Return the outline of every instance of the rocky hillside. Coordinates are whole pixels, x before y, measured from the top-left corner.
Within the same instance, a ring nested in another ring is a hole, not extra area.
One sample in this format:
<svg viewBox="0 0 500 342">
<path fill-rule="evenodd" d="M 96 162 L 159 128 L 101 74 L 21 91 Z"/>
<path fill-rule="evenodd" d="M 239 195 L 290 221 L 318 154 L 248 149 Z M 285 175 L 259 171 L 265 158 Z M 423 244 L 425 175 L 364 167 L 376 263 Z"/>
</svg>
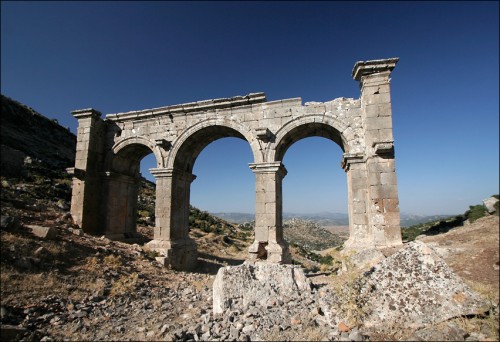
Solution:
<svg viewBox="0 0 500 342">
<path fill-rule="evenodd" d="M 38 113 L 33 109 L 18 102 L 2 95 L 1 97 L 2 109 L 2 114 L 0 117 L 1 146 L 2 144 L 2 173 L 6 170 L 11 170 L 8 166 L 12 161 L 11 155 L 15 155 L 14 159 L 18 160 L 23 156 L 29 156 L 33 159 L 43 160 L 49 167 L 62 168 L 69 167 L 74 165 L 76 142 L 76 136 L 67 129 L 59 125 L 56 120 L 51 120 Z"/>
</svg>

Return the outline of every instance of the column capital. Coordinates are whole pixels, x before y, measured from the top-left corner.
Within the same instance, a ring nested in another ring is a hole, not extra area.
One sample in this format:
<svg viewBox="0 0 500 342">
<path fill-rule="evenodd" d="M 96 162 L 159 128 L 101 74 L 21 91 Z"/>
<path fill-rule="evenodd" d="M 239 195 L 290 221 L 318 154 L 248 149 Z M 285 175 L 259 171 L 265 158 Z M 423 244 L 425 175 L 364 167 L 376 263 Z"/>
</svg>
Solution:
<svg viewBox="0 0 500 342">
<path fill-rule="evenodd" d="M 79 119 L 92 118 L 97 119 L 101 117 L 102 113 L 92 108 L 87 108 L 89 109 L 85 109 L 75 110 L 70 113 L 76 118 Z"/>
<path fill-rule="evenodd" d="M 196 177 L 194 174 L 174 168 L 150 168 L 149 170 L 150 172 L 156 179 L 161 178 L 168 178 L 179 177 L 180 179 L 184 179 L 189 181 L 190 182 L 195 181 Z"/>
<path fill-rule="evenodd" d="M 392 72 L 400 58 L 390 58 L 388 59 L 375 60 L 365 61 L 360 61 L 356 62 L 352 72 L 352 76 L 354 80 L 361 81 L 364 76 L 386 72 Z"/>
<path fill-rule="evenodd" d="M 360 153 L 354 154 L 348 153 L 344 153 L 341 162 L 341 167 L 345 170 L 343 171 L 348 171 L 350 167 L 351 164 L 360 163 L 366 162 L 365 155 Z"/>
<path fill-rule="evenodd" d="M 257 174 L 258 173 L 277 173 L 281 175 L 281 177 L 285 177 L 287 173 L 287 171 L 285 167 L 282 163 L 283 162 L 277 161 L 279 162 L 259 163 L 249 163 L 249 166 L 252 171 L 253 172 Z"/>
</svg>

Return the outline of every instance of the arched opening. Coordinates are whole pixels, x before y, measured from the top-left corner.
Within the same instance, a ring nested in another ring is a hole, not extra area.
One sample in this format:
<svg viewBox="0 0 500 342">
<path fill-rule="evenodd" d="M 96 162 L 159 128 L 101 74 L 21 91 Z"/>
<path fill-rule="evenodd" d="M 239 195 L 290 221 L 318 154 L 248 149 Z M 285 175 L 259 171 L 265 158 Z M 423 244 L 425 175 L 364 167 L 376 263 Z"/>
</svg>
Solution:
<svg viewBox="0 0 500 342">
<path fill-rule="evenodd" d="M 289 243 L 292 251 L 304 253 L 313 251 L 318 252 L 338 246 L 348 238 L 349 232 L 347 177 L 345 171 L 339 166 L 342 155 L 341 149 L 333 142 L 322 137 L 308 137 L 296 142 L 287 150 L 283 162 L 288 172 L 283 181 L 283 232 L 285 240 Z"/>
<path fill-rule="evenodd" d="M 140 181 L 137 199 L 137 231 L 142 237 L 146 237 L 148 239 L 153 239 L 153 234 L 155 223 L 156 188 L 156 178 L 151 174 L 150 169 L 155 168 L 157 165 L 155 154 L 151 153 L 141 159 L 140 164 Z"/>
<path fill-rule="evenodd" d="M 201 265 L 208 267 L 214 264 L 220 265 L 229 258 L 242 263 L 247 256 L 247 248 L 253 240 L 253 229 L 235 229 L 239 218 L 252 217 L 251 221 L 254 221 L 255 199 L 255 178 L 248 165 L 253 159 L 252 151 L 247 141 L 236 137 L 224 137 L 210 143 L 199 154 L 194 163 L 193 169 L 196 179 L 191 186 L 189 225 L 189 236 L 197 241 L 199 260 L 208 260 Z"/>
<path fill-rule="evenodd" d="M 340 165 L 343 156 L 344 148 L 342 137 L 339 131 L 332 126 L 315 122 L 303 124 L 291 130 L 284 135 L 276 149 L 276 157 L 281 159 L 287 170 L 287 175 L 283 180 L 283 229 L 284 237 L 292 247 L 297 246 L 306 247 L 311 251 L 319 251 L 337 246 L 347 239 L 349 235 L 348 192 L 348 182 L 346 174 Z"/>
<path fill-rule="evenodd" d="M 232 137 L 238 138 L 246 140 L 244 136 L 235 129 L 225 126 L 213 125 L 215 126 L 210 126 L 200 129 L 194 133 L 187 139 L 183 142 L 175 157 L 174 164 L 174 168 L 183 171 L 192 173 L 193 171 L 194 164 L 200 152 L 211 143 L 221 138 Z"/>
<path fill-rule="evenodd" d="M 167 164 L 171 167 L 153 169 L 153 174 L 157 180 L 157 187 L 156 220 L 154 238 L 149 244 L 154 249 L 161 250 L 162 254 L 168 257 L 172 266 L 178 269 L 191 269 L 196 266 L 197 256 L 197 249 L 195 241 L 189 236 L 191 184 L 196 178 L 193 172 L 194 165 L 200 153 L 211 143 L 219 139 L 229 137 L 238 138 L 248 141 L 243 134 L 234 128 L 220 125 L 201 125 L 195 130 L 191 130 L 173 142 L 173 148 Z M 195 218 L 191 218 L 192 224 Z"/>
<path fill-rule="evenodd" d="M 132 141 L 128 143 L 125 142 L 115 148 L 114 154 L 108 164 L 108 169 L 105 173 L 104 178 L 103 185 L 105 189 L 104 196 L 106 225 L 105 232 L 108 237 L 115 239 L 127 239 L 140 237 L 137 233 L 137 222 L 139 217 L 144 217 L 144 222 L 149 221 L 152 225 L 154 221 L 154 186 L 149 182 L 148 196 L 144 196 L 145 186 L 141 173 L 141 162 L 145 159 L 150 163 L 156 164 L 156 159 L 151 147 L 139 142 Z M 153 209 L 147 208 L 146 203 Z"/>
</svg>

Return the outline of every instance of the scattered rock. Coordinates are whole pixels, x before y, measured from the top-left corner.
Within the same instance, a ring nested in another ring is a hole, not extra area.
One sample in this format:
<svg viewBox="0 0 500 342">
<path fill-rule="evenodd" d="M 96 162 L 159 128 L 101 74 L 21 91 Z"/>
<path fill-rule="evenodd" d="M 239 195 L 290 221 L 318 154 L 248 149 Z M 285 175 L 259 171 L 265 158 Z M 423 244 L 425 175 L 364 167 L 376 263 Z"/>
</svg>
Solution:
<svg viewBox="0 0 500 342">
<path fill-rule="evenodd" d="M 51 227 L 47 227 L 35 225 L 28 225 L 25 227 L 29 228 L 34 235 L 43 239 L 53 240 L 57 238 L 57 232 L 55 228 Z"/>
<path fill-rule="evenodd" d="M 2 340 L 5 341 L 10 341 L 19 340 L 26 332 L 27 334 L 27 329 L 23 328 L 23 327 L 11 325 L 1 324 L 0 327 L 0 335 Z"/>
<path fill-rule="evenodd" d="M 357 268 L 361 269 L 370 268 L 384 260 L 385 258 L 384 254 L 380 251 L 375 249 L 365 249 L 367 250 L 362 250 L 355 254 L 350 257 L 349 261 L 354 264 Z"/>
<path fill-rule="evenodd" d="M 15 217 L 1 215 L 1 221 L 0 226 L 2 230 L 5 230 L 11 232 L 16 231 L 20 226 L 21 225 L 19 220 Z"/>
<path fill-rule="evenodd" d="M 64 200 L 61 199 L 57 201 L 56 206 L 61 209 L 64 210 L 69 210 L 70 207 L 69 206 Z"/>
<path fill-rule="evenodd" d="M 341 332 L 346 332 L 350 331 L 350 329 L 344 322 L 340 322 L 337 326 L 337 329 Z"/>
<path fill-rule="evenodd" d="M 464 341 L 467 336 L 467 332 L 459 327 L 453 322 L 449 322 L 443 327 L 431 326 L 417 331 L 407 338 L 406 340 L 411 341 Z"/>
<path fill-rule="evenodd" d="M 496 210 L 495 205 L 499 200 L 499 199 L 494 197 L 490 197 L 488 198 L 483 200 L 483 203 L 489 213 L 491 214 L 495 213 Z"/>
<path fill-rule="evenodd" d="M 68 228 L 69 231 L 74 234 L 80 236 L 84 235 L 84 233 L 82 229 L 78 228 Z"/>
</svg>

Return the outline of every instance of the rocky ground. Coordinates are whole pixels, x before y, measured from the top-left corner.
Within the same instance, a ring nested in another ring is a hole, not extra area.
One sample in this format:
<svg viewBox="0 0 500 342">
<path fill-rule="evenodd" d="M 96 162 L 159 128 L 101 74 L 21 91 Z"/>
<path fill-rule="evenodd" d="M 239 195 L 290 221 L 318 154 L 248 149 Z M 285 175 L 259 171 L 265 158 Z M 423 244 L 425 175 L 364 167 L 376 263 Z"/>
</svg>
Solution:
<svg viewBox="0 0 500 342">
<path fill-rule="evenodd" d="M 103 237 L 86 235 L 72 224 L 68 211 L 70 188 L 66 178 L 35 176 L 28 182 L 18 182 L 2 178 L 1 283 L 1 340 L 256 340 L 392 340 L 399 339 L 422 340 L 498 340 L 498 216 L 488 216 L 466 226 L 453 229 L 445 234 L 419 238 L 434 248 L 468 284 L 490 302 L 490 310 L 484 314 L 456 318 L 418 330 L 368 331 L 358 322 L 338 322 L 332 319 L 331 309 L 326 309 L 340 287 L 352 281 L 353 272 L 309 273 L 308 278 L 312 284 L 311 290 L 248 303 L 238 303 L 220 314 L 213 314 L 213 283 L 218 270 L 224 266 L 242 264 L 252 237 L 239 232 L 224 234 L 194 228 L 189 232 L 199 247 L 199 265 L 194 272 L 179 272 L 161 267 L 155 260 L 155 253 L 143 248 L 143 243 L 152 237 L 152 226 L 139 225 L 138 230 L 143 238 L 129 243 L 111 241 Z M 55 236 L 40 237 L 33 234 L 33 225 L 51 228 Z M 340 270 L 342 256 L 332 250 L 334 262 L 329 271 Z M 294 253 L 295 260 L 305 264 L 305 258 Z M 386 251 L 387 256 L 396 251 Z"/>
<path fill-rule="evenodd" d="M 285 296 L 232 309 L 218 315 L 213 315 L 212 288 L 216 272 L 221 266 L 241 264 L 245 254 L 242 242 L 237 248 L 214 235 L 197 232 L 201 252 L 199 268 L 193 272 L 179 272 L 160 267 L 154 259 L 155 254 L 143 249 L 141 245 L 111 241 L 107 239 L 83 234 L 71 224 L 63 209 L 49 207 L 42 211 L 10 208 L 6 210 L 2 207 L 2 214 L 21 218 L 20 222 L 1 232 L 1 305 L 2 339 L 15 335 L 24 340 L 257 340 L 343 340 L 422 339 L 419 335 L 403 334 L 369 334 L 356 326 L 330 326 L 321 307 L 321 298 L 338 286 L 339 277 L 332 275 L 309 275 L 314 287 L 298 295 Z M 471 225 L 453 230 L 446 234 L 422 239 L 430 239 L 452 267 L 498 307 L 498 267 L 498 253 L 489 248 L 498 245 L 498 217 L 491 216 L 479 220 Z M 483 316 L 455 319 L 435 327 L 422 338 L 436 336 L 436 331 L 441 332 L 440 339 L 447 336 L 464 340 L 498 340 L 498 317 Z M 35 237 L 25 225 L 34 223 L 54 227 L 58 235 L 52 240 Z M 485 237 L 480 243 L 470 243 L 478 236 Z M 148 228 L 142 227 L 141 231 L 146 235 Z M 481 260 L 484 270 L 475 260 Z M 442 245 L 435 243 L 439 238 Z M 9 330 L 6 326 L 16 327 Z"/>
<path fill-rule="evenodd" d="M 479 219 L 471 224 L 453 229 L 443 234 L 431 236 L 422 235 L 416 239 L 424 242 L 435 249 L 455 272 L 474 288 L 498 304 L 499 299 L 499 228 L 499 216 L 491 215 Z"/>
</svg>

